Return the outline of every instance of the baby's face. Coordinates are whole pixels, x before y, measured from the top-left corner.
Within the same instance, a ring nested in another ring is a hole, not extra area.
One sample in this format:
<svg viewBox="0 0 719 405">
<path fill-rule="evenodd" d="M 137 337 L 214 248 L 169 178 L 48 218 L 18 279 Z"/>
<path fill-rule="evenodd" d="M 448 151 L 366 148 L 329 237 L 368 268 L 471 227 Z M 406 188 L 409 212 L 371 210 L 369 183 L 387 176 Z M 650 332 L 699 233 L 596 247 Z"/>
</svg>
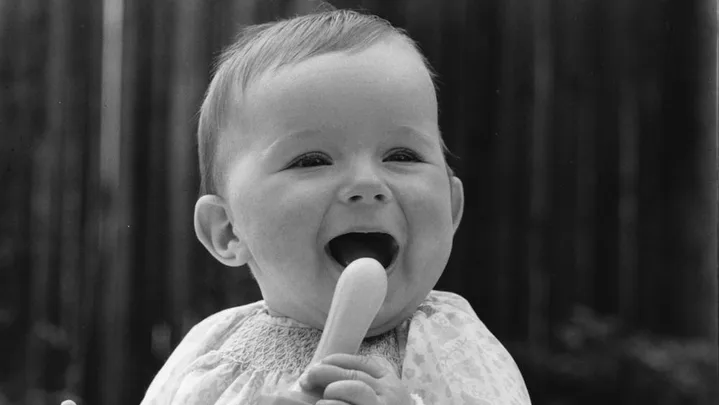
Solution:
<svg viewBox="0 0 719 405">
<path fill-rule="evenodd" d="M 460 180 L 448 178 L 438 133 L 437 104 L 431 79 L 420 58 L 410 46 L 397 39 L 377 44 L 360 53 L 321 55 L 264 76 L 247 90 L 242 118 L 242 147 L 233 144 L 231 132 L 222 146 L 230 155 L 225 193 L 235 234 L 248 253 L 248 262 L 253 269 L 265 301 L 273 312 L 322 329 L 327 316 L 335 285 L 347 261 L 359 256 L 375 256 L 387 266 L 388 295 L 370 331 L 371 335 L 381 334 L 412 314 L 440 277 L 449 258 L 453 235 L 461 215 L 462 193 Z M 336 237 L 349 233 L 378 233 L 385 237 L 350 237 L 356 245 Z"/>
</svg>

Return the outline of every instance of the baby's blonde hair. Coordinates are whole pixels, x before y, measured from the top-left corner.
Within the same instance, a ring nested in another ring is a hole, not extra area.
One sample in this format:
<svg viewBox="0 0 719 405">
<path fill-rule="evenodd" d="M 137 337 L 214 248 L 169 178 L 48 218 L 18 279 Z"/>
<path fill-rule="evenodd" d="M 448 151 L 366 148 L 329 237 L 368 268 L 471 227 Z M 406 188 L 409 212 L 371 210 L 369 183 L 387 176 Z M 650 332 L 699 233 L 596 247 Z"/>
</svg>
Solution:
<svg viewBox="0 0 719 405">
<path fill-rule="evenodd" d="M 242 96 L 250 84 L 261 75 L 271 70 L 298 63 L 315 56 L 336 52 L 359 52 L 392 35 L 403 39 L 415 49 L 422 59 L 434 83 L 436 78 L 434 72 L 414 41 L 402 29 L 394 27 L 387 21 L 379 17 L 350 10 L 331 10 L 247 27 L 242 29 L 235 42 L 225 49 L 216 63 L 213 77 L 200 110 L 198 132 L 198 147 L 201 184 L 200 194 L 218 194 L 224 176 L 216 161 L 219 135 L 229 127 Z M 445 152 L 447 148 L 439 137 Z M 448 174 L 453 175 L 447 164 Z"/>
</svg>

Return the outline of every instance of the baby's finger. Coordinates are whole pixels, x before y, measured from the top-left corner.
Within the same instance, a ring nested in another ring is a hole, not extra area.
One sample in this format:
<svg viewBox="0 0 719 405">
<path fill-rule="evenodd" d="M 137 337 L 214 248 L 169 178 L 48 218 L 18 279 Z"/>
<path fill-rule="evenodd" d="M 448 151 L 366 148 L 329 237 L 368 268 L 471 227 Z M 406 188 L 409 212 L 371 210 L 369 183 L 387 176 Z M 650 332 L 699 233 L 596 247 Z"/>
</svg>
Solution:
<svg viewBox="0 0 719 405">
<path fill-rule="evenodd" d="M 349 355 L 349 354 L 338 353 L 330 355 L 321 360 L 321 364 L 331 364 L 346 369 L 358 370 L 363 372 L 376 379 L 382 378 L 387 372 L 387 370 L 378 364 L 372 357 L 368 356 Z"/>
<path fill-rule="evenodd" d="M 323 399 L 343 401 L 353 405 L 377 405 L 377 396 L 374 390 L 368 385 L 361 381 L 353 380 L 343 380 L 330 383 L 325 389 Z"/>
<path fill-rule="evenodd" d="M 375 379 L 369 375 L 362 371 L 351 369 L 345 369 L 334 365 L 321 363 L 311 367 L 300 381 L 300 385 L 303 389 L 308 390 L 325 387 L 335 382 L 344 380 L 353 381 L 359 381 L 373 389 L 375 384 Z"/>
</svg>

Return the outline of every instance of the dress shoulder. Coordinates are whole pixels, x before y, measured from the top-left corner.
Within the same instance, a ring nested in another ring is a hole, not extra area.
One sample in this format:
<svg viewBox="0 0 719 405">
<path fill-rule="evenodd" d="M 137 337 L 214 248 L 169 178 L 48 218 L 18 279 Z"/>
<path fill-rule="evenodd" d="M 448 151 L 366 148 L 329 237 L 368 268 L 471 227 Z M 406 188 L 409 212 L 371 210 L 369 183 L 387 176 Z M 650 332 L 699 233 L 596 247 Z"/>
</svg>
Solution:
<svg viewBox="0 0 719 405">
<path fill-rule="evenodd" d="M 460 404 L 526 405 L 531 403 L 521 374 L 516 364 L 506 349 L 479 318 L 467 300 L 458 294 L 436 290 L 431 292 L 415 312 L 410 324 L 402 378 L 413 393 L 419 396 L 426 405 L 451 403 Z"/>
<path fill-rule="evenodd" d="M 241 323 L 243 319 L 261 310 L 264 306 L 264 301 L 258 301 L 246 305 L 234 307 L 222 310 L 207 317 L 191 328 L 185 336 L 176 350 L 182 348 L 198 343 L 207 348 L 218 348 L 225 340 Z"/>
<path fill-rule="evenodd" d="M 158 404 L 171 403 L 167 400 L 173 397 L 186 373 L 197 360 L 206 355 L 216 352 L 233 332 L 238 328 L 247 317 L 261 311 L 264 306 L 264 301 L 258 301 L 250 304 L 226 309 L 211 315 L 201 321 L 191 328 L 174 350 L 161 369 L 150 384 L 142 404 Z"/>
<path fill-rule="evenodd" d="M 462 312 L 478 319 L 478 317 L 469 302 L 465 298 L 458 294 L 451 292 L 435 290 L 432 290 L 423 304 L 437 309 L 441 308 L 446 310 L 450 309 Z"/>
</svg>

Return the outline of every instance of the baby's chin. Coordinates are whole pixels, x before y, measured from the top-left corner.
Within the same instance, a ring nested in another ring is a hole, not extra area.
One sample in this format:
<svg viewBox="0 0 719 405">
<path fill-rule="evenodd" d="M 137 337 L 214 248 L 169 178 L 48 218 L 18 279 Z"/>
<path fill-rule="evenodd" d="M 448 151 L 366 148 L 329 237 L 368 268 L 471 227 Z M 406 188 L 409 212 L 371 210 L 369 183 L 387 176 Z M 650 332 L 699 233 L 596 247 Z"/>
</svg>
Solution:
<svg viewBox="0 0 719 405">
<path fill-rule="evenodd" d="M 372 325 L 368 331 L 366 338 L 378 336 L 383 334 L 395 328 L 401 324 L 401 320 L 397 321 L 393 320 L 392 321 L 376 326 Z"/>
<path fill-rule="evenodd" d="M 404 321 L 411 318 L 419 304 L 413 304 L 400 311 L 388 311 L 391 309 L 383 307 L 378 315 L 370 326 L 366 337 L 374 337 L 385 333 L 399 326 Z"/>
</svg>

